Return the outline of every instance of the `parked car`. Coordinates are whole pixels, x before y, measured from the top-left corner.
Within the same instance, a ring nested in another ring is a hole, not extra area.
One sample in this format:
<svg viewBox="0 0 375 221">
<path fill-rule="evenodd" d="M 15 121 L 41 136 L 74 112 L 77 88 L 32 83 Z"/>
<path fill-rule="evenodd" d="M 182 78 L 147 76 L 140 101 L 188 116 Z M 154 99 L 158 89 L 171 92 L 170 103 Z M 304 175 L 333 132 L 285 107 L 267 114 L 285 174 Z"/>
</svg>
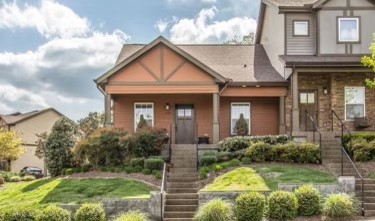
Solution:
<svg viewBox="0 0 375 221">
<path fill-rule="evenodd" d="M 44 177 L 43 171 L 39 168 L 35 167 L 24 167 L 20 172 L 21 174 L 30 175 L 31 175 L 38 179 Z"/>
</svg>

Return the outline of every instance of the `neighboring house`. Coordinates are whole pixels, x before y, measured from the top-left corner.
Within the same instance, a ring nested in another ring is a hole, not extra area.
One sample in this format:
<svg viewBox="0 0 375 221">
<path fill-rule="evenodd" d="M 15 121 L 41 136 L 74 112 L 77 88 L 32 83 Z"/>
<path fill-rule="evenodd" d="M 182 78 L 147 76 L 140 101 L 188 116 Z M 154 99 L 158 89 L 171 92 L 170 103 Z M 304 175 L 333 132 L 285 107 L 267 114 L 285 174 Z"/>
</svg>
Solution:
<svg viewBox="0 0 375 221">
<path fill-rule="evenodd" d="M 44 160 L 38 158 L 35 154 L 37 137 L 36 134 L 40 134 L 44 132 L 50 133 L 51 130 L 55 122 L 60 119 L 63 115 L 54 109 L 52 108 L 42 110 L 37 110 L 25 113 L 16 113 L 5 115 L 0 115 L 0 128 L 6 130 L 14 130 L 19 132 L 21 138 L 26 151 L 18 160 L 11 162 L 11 171 L 18 172 L 23 168 L 27 166 L 31 166 L 41 168 L 45 174 L 45 167 Z"/>
<path fill-rule="evenodd" d="M 369 48 L 375 32 L 375 1 L 367 0 L 262 0 L 259 18 L 259 22 L 256 39 L 256 43 L 263 45 L 273 66 L 286 79 L 291 80 L 291 86 L 286 99 L 286 121 L 287 131 L 293 129 L 293 134 L 297 136 L 303 134 L 299 131 L 312 130 L 312 123 L 306 119 L 306 111 L 312 115 L 320 130 L 327 131 L 333 126 L 334 130 L 340 130 L 340 125 L 337 119 L 332 117 L 331 109 L 333 109 L 350 130 L 375 130 L 375 91 L 365 87 L 365 78 L 374 78 L 372 71 L 362 66 L 360 62 L 362 56 L 370 53 Z M 364 117 L 368 128 L 355 128 L 354 120 L 359 117 Z"/>
</svg>

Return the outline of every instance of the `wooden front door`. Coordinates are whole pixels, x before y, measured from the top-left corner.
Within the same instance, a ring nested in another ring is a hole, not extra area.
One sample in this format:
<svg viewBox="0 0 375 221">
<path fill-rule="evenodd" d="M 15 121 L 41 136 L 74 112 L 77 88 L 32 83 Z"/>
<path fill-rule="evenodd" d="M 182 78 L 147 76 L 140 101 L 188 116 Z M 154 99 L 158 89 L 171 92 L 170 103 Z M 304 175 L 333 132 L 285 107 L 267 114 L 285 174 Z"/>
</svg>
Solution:
<svg viewBox="0 0 375 221">
<path fill-rule="evenodd" d="M 299 93 L 299 99 L 300 119 L 300 129 L 303 131 L 311 131 L 315 128 L 313 128 L 313 124 L 309 117 L 307 116 L 306 111 L 311 115 L 316 125 L 318 126 L 318 107 L 317 96 L 317 92 L 312 90 L 300 90 Z"/>
<path fill-rule="evenodd" d="M 176 105 L 176 125 L 175 129 L 176 139 L 176 144 L 193 144 L 195 139 L 195 121 L 194 106 L 192 105 Z"/>
</svg>

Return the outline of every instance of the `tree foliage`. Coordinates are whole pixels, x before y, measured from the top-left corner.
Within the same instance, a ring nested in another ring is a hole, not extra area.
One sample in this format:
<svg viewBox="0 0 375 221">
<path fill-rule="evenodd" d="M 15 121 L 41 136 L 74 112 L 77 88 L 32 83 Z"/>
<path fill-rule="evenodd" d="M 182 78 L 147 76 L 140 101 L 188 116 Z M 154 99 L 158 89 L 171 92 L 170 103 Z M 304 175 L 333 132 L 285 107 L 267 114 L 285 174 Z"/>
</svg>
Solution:
<svg viewBox="0 0 375 221">
<path fill-rule="evenodd" d="M 47 132 L 42 132 L 44 133 L 36 134 L 36 135 L 38 139 L 37 139 L 36 143 L 37 147 L 36 146 L 35 156 L 36 156 L 40 159 L 44 157 L 45 157 L 46 145 L 47 140 L 48 136 Z"/>
<path fill-rule="evenodd" d="M 78 121 L 80 132 L 81 132 L 83 137 L 87 137 L 94 133 L 97 129 L 105 127 L 104 126 L 105 117 L 104 113 L 94 112 L 90 112 L 88 116 L 83 118 Z"/>
<path fill-rule="evenodd" d="M 233 37 L 234 38 L 223 43 L 226 44 L 254 44 L 255 42 L 255 35 L 254 33 L 250 33 L 247 35 L 245 35 L 241 37 L 241 36 L 236 35 Z"/>
<path fill-rule="evenodd" d="M 236 123 L 235 128 L 236 126 L 237 134 L 237 135 L 241 136 L 248 135 L 248 125 L 245 119 L 244 120 L 244 116 L 241 112 L 240 117 Z"/>
<path fill-rule="evenodd" d="M 59 120 L 55 122 L 51 132 L 46 141 L 45 150 L 46 164 L 48 169 L 53 177 L 61 174 L 63 168 L 71 167 L 73 158 L 71 149 L 75 144 L 78 133 L 77 126 L 73 121 L 64 117 Z"/>
<path fill-rule="evenodd" d="M 0 161 L 4 160 L 9 161 L 13 161 L 19 158 L 25 151 L 24 147 L 22 145 L 22 141 L 19 136 L 19 134 L 15 131 L 9 130 L 11 131 L 1 130 L 0 131 Z"/>
<path fill-rule="evenodd" d="M 372 55 L 370 56 L 366 56 L 362 57 L 361 61 L 364 66 L 370 68 L 375 72 L 375 33 L 374 36 L 374 43 L 371 44 L 370 49 Z M 375 89 L 375 78 L 373 79 L 366 79 L 366 83 L 369 88 Z"/>
</svg>

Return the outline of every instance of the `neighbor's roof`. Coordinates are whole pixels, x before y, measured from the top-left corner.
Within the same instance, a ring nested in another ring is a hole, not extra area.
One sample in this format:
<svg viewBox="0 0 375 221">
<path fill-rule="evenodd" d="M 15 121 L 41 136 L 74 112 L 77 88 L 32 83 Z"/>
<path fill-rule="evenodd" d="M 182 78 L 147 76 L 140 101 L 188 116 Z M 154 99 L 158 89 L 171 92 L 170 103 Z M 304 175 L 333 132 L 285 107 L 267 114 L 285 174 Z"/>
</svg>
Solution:
<svg viewBox="0 0 375 221">
<path fill-rule="evenodd" d="M 229 79 L 234 82 L 274 82 L 276 83 L 287 82 L 272 66 L 262 45 L 237 45 L 211 44 L 191 44 L 187 45 L 175 45 L 211 69 L 225 78 Z M 140 50 L 147 45 L 131 44 L 125 44 L 117 60 L 116 65 L 120 64 L 123 61 L 139 50 Z"/>
<path fill-rule="evenodd" d="M 311 56 L 291 55 L 281 55 L 280 58 L 285 64 L 286 67 L 301 66 L 348 66 L 352 67 L 355 66 L 364 67 L 361 63 L 361 56 Z"/>
<path fill-rule="evenodd" d="M 63 116 L 62 114 L 53 108 L 46 108 L 48 109 L 40 110 L 36 110 L 24 113 L 16 112 L 11 114 L 1 115 L 0 114 L 0 118 L 2 118 L 7 125 L 13 125 L 20 122 L 33 117 L 41 114 L 51 110 L 62 116 Z"/>
<path fill-rule="evenodd" d="M 277 7 L 303 7 L 307 5 L 310 5 L 314 4 L 320 0 L 263 0 L 264 2 L 269 3 Z"/>
</svg>

